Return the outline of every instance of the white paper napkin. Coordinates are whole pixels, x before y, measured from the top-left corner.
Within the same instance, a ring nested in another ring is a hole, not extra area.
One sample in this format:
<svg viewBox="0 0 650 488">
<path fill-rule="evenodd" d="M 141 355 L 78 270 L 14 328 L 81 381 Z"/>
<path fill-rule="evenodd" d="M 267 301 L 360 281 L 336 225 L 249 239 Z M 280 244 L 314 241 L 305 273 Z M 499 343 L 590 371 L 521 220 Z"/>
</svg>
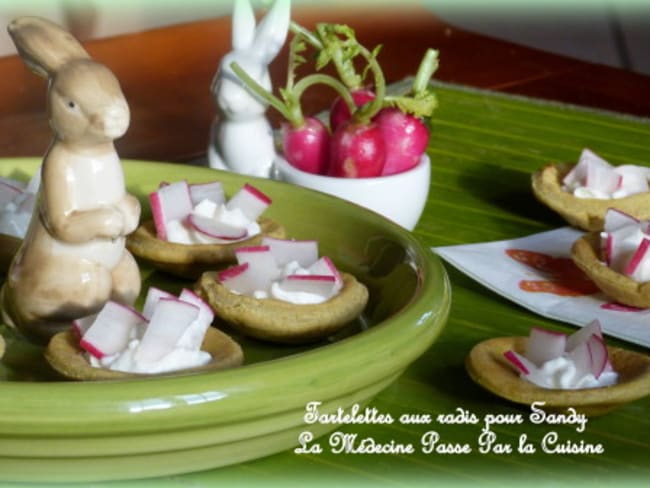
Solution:
<svg viewBox="0 0 650 488">
<path fill-rule="evenodd" d="M 567 290 L 582 290 L 589 293 L 593 287 L 589 282 L 572 280 L 570 276 L 582 276 L 570 260 L 570 250 L 573 243 L 582 233 L 569 227 L 541 233 L 518 239 L 466 245 L 439 247 L 431 249 L 445 260 L 486 287 L 524 307 L 546 317 L 583 327 L 597 317 L 606 334 L 650 348 L 650 309 L 642 310 L 619 306 L 601 292 L 585 295 L 567 296 Z M 565 285 L 569 287 L 557 288 Z"/>
</svg>

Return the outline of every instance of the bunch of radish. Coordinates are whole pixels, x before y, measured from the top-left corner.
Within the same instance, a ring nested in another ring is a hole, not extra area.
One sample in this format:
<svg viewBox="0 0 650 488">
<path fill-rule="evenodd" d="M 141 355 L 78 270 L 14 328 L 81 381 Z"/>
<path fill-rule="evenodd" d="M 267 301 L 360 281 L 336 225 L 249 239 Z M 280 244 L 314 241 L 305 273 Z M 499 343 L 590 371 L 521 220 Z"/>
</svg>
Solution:
<svg viewBox="0 0 650 488">
<path fill-rule="evenodd" d="M 93 365 L 117 370 L 144 373 L 152 373 L 197 366 L 208 363 L 211 358 L 209 354 L 200 350 L 205 333 L 214 318 L 214 313 L 210 306 L 189 289 L 183 289 L 179 297 L 151 286 L 146 296 L 142 313 L 129 306 L 113 301 L 108 301 L 98 313 L 73 321 L 73 329 L 79 338 L 79 344 L 89 355 Z"/>
<path fill-rule="evenodd" d="M 603 261 L 612 269 L 633 279 L 638 282 L 650 281 L 650 222 L 638 220 L 632 216 L 615 209 L 609 209 L 605 215 L 603 232 L 601 234 Z"/>
<path fill-rule="evenodd" d="M 505 352 L 504 356 L 522 377 L 528 381 L 544 388 L 574 389 L 613 385 L 619 377 L 611 365 L 599 321 L 594 321 L 570 335 L 539 328 L 531 328 L 523 355 L 511 350 Z"/>
<path fill-rule="evenodd" d="M 262 299 L 270 297 L 295 303 L 322 303 L 338 293 L 343 285 L 341 275 L 331 260 L 325 256 L 319 258 L 318 243 L 312 240 L 289 240 L 265 237 L 259 246 L 238 248 L 235 252 L 238 264 L 217 274 L 218 281 L 234 293 L 251 296 Z"/>
<path fill-rule="evenodd" d="M 0 177 L 0 233 L 17 237 L 22 239 L 26 232 L 33 210 L 36 200 L 36 195 L 40 182 L 40 170 L 27 184 L 17 180 Z"/>
<path fill-rule="evenodd" d="M 197 184 L 188 184 L 186 180 L 170 184 L 165 183 L 149 196 L 156 232 L 159 239 L 185 244 L 204 243 L 225 243 L 234 242 L 248 238 L 260 232 L 257 220 L 271 203 L 271 199 L 255 187 L 246 184 L 227 202 L 221 185 L 219 181 Z"/>
<path fill-rule="evenodd" d="M 379 48 L 370 51 L 358 42 L 352 29 L 345 25 L 319 24 L 313 33 L 293 23 L 292 28 L 294 35 L 290 46 L 289 67 L 286 85 L 280 91 L 281 99 L 267 91 L 234 62 L 232 69 L 249 88 L 282 114 L 286 120 L 280 130 L 284 157 L 290 164 L 305 172 L 338 177 L 374 177 L 394 174 L 409 170 L 419 163 L 429 142 L 429 130 L 423 119 L 431 115 L 437 104 L 436 97 L 429 89 L 429 82 L 438 65 L 437 51 L 430 49 L 424 55 L 410 92 L 401 96 L 386 95 L 386 82 L 377 58 Z M 338 93 L 330 108 L 329 127 L 317 117 L 303 115 L 300 99 L 305 90 L 316 84 L 325 84 Z M 316 50 L 316 71 L 333 64 L 339 78 L 316 72 L 296 81 L 296 69 L 306 61 L 304 54 L 308 46 Z M 365 77 L 368 72 L 372 74 L 373 82 L 366 86 Z M 366 66 L 360 75 L 356 68 L 360 60 Z"/>
<path fill-rule="evenodd" d="M 575 196 L 583 198 L 595 198 L 599 199 L 620 198 L 635 194 L 649 191 L 648 180 L 650 173 L 648 168 L 630 165 L 613 166 L 590 150 L 584 148 L 577 163 L 563 179 L 562 183 L 565 190 L 574 193 Z"/>
</svg>

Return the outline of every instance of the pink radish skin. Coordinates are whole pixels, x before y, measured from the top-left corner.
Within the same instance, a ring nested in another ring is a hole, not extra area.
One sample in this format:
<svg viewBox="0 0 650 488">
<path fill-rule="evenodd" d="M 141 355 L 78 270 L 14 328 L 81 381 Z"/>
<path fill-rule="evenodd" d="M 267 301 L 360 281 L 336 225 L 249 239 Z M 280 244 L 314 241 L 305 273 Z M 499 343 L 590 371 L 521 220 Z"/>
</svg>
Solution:
<svg viewBox="0 0 650 488">
<path fill-rule="evenodd" d="M 331 160 L 328 172 L 330 176 L 351 178 L 366 177 L 375 177 L 381 175 L 386 161 L 386 147 L 380 127 L 375 122 L 365 125 L 347 121 L 342 124 L 337 128 L 332 137 Z"/>
<path fill-rule="evenodd" d="M 528 363 L 528 360 L 515 352 L 511 350 L 504 352 L 504 357 L 512 364 L 513 364 L 520 373 L 524 375 L 529 375 L 531 371 L 529 363 L 528 368 L 525 363 Z"/>
<path fill-rule="evenodd" d="M 320 120 L 313 117 L 306 117 L 304 125 L 298 128 L 295 128 L 286 122 L 281 125 L 281 129 L 283 152 L 285 158 L 291 165 L 302 171 L 315 174 L 325 174 L 329 165 L 330 155 L 330 135 L 328 129 Z"/>
<path fill-rule="evenodd" d="M 395 108 L 383 108 L 374 119 L 381 129 L 386 147 L 386 160 L 381 175 L 389 175 L 404 172 L 416 166 L 420 161 L 428 145 L 429 139 L 429 130 L 420 118 L 407 114 Z"/>
<path fill-rule="evenodd" d="M 329 119 L 330 127 L 333 133 L 342 123 L 349 121 L 351 117 L 350 111 L 347 105 L 341 97 L 337 97 L 330 108 L 330 115 Z M 351 95 L 356 107 L 360 107 L 371 101 L 375 98 L 375 94 L 372 90 L 364 89 L 351 90 Z"/>
<path fill-rule="evenodd" d="M 644 238 L 635 252 L 627 265 L 624 270 L 624 274 L 625 274 L 638 281 L 640 281 L 641 276 L 640 275 L 642 270 L 640 265 L 645 258 L 649 248 L 650 244 L 650 239 L 646 239 Z"/>
<path fill-rule="evenodd" d="M 318 260 L 318 242 L 311 240 L 296 240 L 282 239 L 267 237 L 262 238 L 262 245 L 269 246 L 278 266 L 283 267 L 295 260 L 301 267 L 309 267 Z"/>
<path fill-rule="evenodd" d="M 592 335 L 587 342 L 587 346 L 589 350 L 591 361 L 591 372 L 597 380 L 600 377 L 609 362 L 607 349 L 603 339 L 595 335 Z"/>
<path fill-rule="evenodd" d="M 251 221 L 256 221 L 272 202 L 268 196 L 253 186 L 247 183 L 230 199 L 226 205 L 227 210 L 233 210 L 238 207 L 246 217 Z"/>
<path fill-rule="evenodd" d="M 183 220 L 190 214 L 193 208 L 189 187 L 186 181 L 183 181 L 161 186 L 156 192 L 150 193 L 149 198 L 156 231 L 159 239 L 167 240 L 168 236 L 167 231 L 167 222 L 174 220 Z"/>
<path fill-rule="evenodd" d="M 215 219 L 196 214 L 190 214 L 187 219 L 187 222 L 191 228 L 210 238 L 221 240 L 234 241 L 240 240 L 245 238 L 249 235 L 247 229 L 230 225 L 222 222 Z"/>
</svg>

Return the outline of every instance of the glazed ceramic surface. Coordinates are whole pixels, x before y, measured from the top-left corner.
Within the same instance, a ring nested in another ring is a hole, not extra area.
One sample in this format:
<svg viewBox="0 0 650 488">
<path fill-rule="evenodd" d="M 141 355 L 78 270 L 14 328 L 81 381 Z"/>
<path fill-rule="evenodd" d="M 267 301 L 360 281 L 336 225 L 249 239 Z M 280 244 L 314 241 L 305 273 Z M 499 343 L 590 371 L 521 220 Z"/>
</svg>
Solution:
<svg viewBox="0 0 650 488">
<path fill-rule="evenodd" d="M 358 204 L 374 211 L 410 230 L 414 229 L 422 213 L 427 200 L 430 184 L 430 157 L 425 154 L 418 165 L 408 171 L 388 176 L 361 178 L 343 178 L 319 175 L 305 172 L 298 169 L 289 164 L 285 159 L 278 156 L 275 161 L 274 170 L 276 179 L 288 182 L 330 194 Z"/>
<path fill-rule="evenodd" d="M 248 180 L 274 198 L 267 215 L 283 223 L 292 238 L 318 238 L 321 254 L 329 255 L 342 270 L 355 274 L 370 289 L 370 300 L 360 320 L 325 342 L 301 347 L 275 346 L 234 336 L 244 348 L 245 366 L 233 370 L 145 379 L 86 383 L 56 382 L 41 357 L 42 349 L 19 340 L 4 326 L 2 331 L 7 340 L 7 351 L 0 364 L 0 480 L 37 480 L 62 481 L 136 478 L 202 470 L 265 456 L 297 446 L 299 434 L 306 429 L 303 419 L 307 402 L 321 401 L 323 412 L 365 403 L 396 379 L 403 370 L 433 344 L 447 319 L 451 296 L 447 277 L 439 260 L 411 234 L 376 214 L 324 194 L 269 180 L 257 180 L 203 168 L 145 162 L 124 162 L 128 190 L 142 199 L 144 219 L 149 215 L 145 197 L 162 182 L 186 178 L 191 182 L 220 180 L 230 195 Z M 192 284 L 142 267 L 143 291 L 154 285 L 174 292 Z M 0 161 L 0 174 L 27 179 L 40 163 L 33 158 Z M 333 429 L 334 425 L 310 425 L 308 430 L 318 435 Z"/>
</svg>

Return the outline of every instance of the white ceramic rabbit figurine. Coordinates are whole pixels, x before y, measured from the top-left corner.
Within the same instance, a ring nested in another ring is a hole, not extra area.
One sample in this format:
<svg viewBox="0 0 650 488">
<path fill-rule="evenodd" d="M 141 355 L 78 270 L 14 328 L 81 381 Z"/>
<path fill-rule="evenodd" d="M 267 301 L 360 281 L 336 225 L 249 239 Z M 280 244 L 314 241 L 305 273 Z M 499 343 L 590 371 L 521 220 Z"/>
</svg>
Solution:
<svg viewBox="0 0 650 488">
<path fill-rule="evenodd" d="M 132 305 L 138 295 L 141 285 L 139 270 L 135 260 L 125 248 L 125 237 L 137 227 L 140 215 L 139 200 L 126 192 L 123 170 L 112 141 L 126 133 L 130 118 L 129 109 L 117 79 L 108 68 L 92 60 L 80 44 L 65 30 L 47 20 L 35 17 L 22 17 L 10 22 L 8 29 L 21 57 L 34 72 L 49 79 L 48 98 L 48 113 L 54 139 L 43 160 L 41 185 L 36 206 L 25 238 L 11 265 L 3 291 L 3 318 L 21 330 L 30 338 L 45 340 L 57 331 L 70 325 L 72 319 L 96 312 L 109 298 Z"/>
<path fill-rule="evenodd" d="M 228 170 L 239 173 L 265 177 L 269 177 L 275 154 L 274 142 L 271 126 L 265 116 L 267 105 L 246 88 L 230 68 L 231 63 L 236 62 L 254 79 L 268 91 L 272 89 L 268 66 L 282 48 L 288 32 L 290 16 L 290 0 L 277 0 L 256 28 L 254 12 L 248 0 L 235 0 L 232 21 L 232 40 L 233 50 L 223 57 L 211 88 L 219 113 L 212 124 L 208 154 L 209 164 L 212 168 Z"/>
</svg>

